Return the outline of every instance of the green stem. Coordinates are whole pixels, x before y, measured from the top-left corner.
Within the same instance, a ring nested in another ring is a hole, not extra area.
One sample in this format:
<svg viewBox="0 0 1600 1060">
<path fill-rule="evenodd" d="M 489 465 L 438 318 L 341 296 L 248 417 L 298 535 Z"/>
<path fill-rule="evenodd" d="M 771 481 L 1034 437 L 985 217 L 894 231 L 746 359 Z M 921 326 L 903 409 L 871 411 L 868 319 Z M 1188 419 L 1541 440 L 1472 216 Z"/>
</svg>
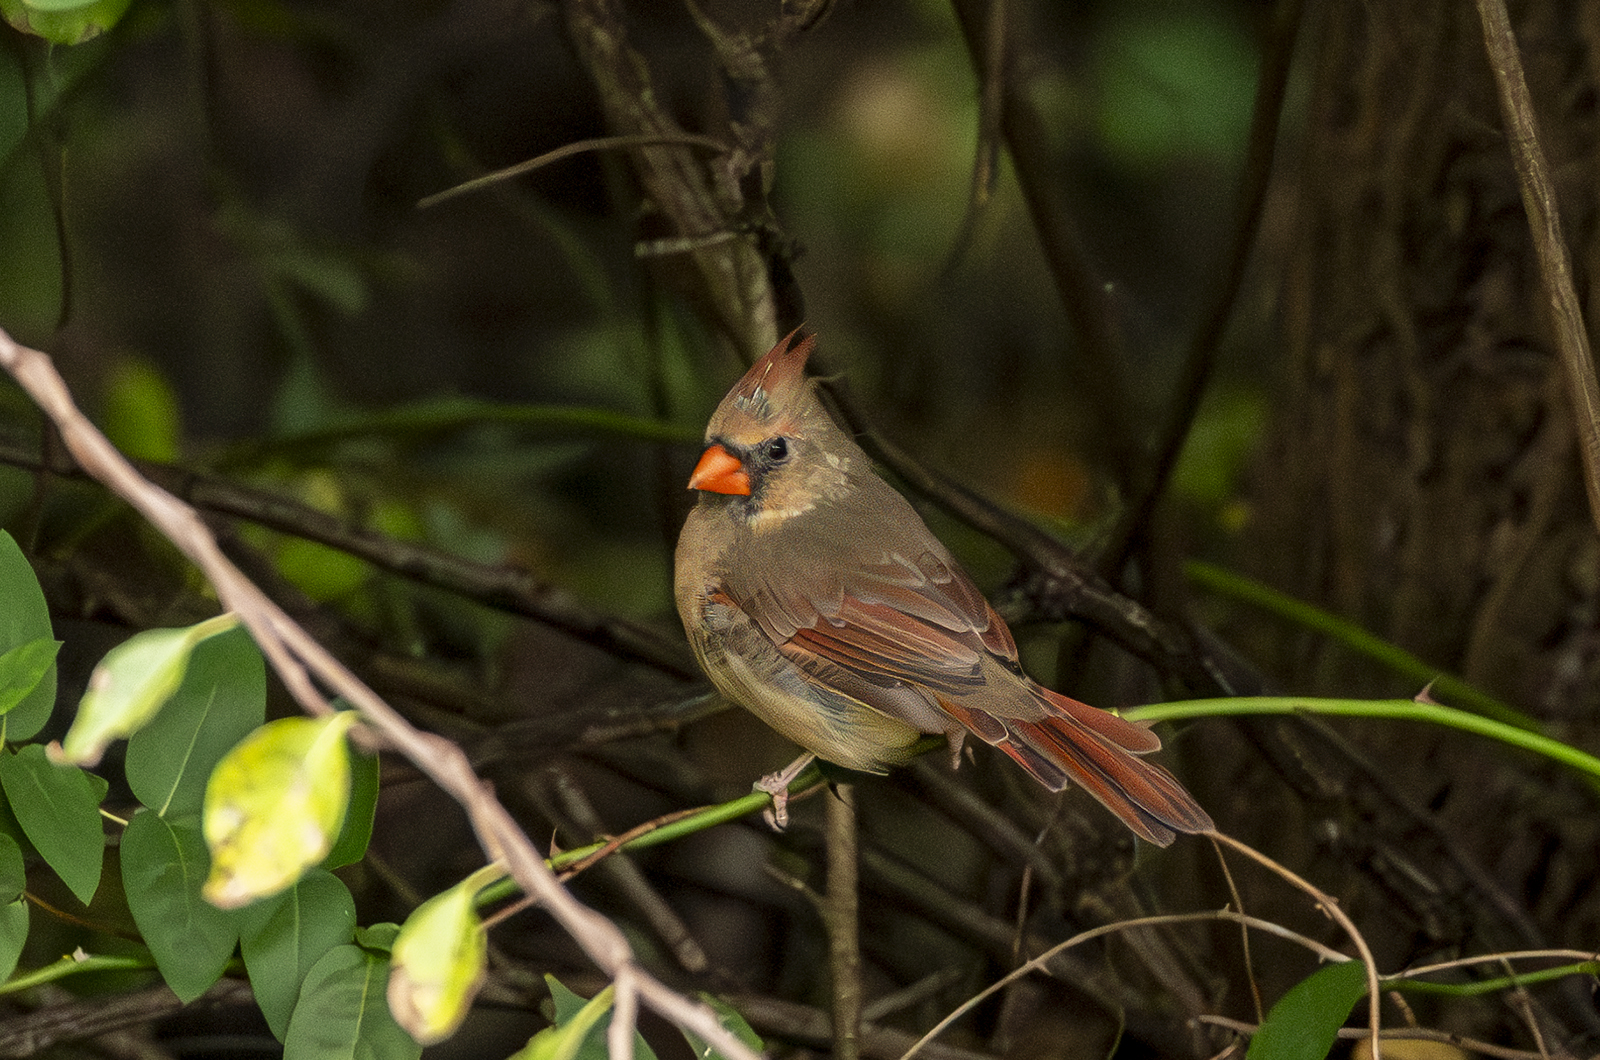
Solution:
<svg viewBox="0 0 1600 1060">
<path fill-rule="evenodd" d="M 1455 675 L 1450 674 L 1393 645 L 1355 623 L 1221 567 L 1191 559 L 1184 565 L 1188 579 L 1209 591 L 1261 608 L 1301 627 L 1329 636 L 1349 649 L 1370 658 L 1393 671 L 1416 681 L 1419 686 L 1429 685 L 1436 694 L 1475 712 L 1519 728 L 1537 731 L 1543 727 L 1538 720 L 1524 714 Z"/>
<path fill-rule="evenodd" d="M 1447 984 L 1398 977 L 1382 980 L 1385 991 L 1391 989 L 1406 993 L 1418 993 L 1459 997 L 1474 997 L 1561 979 L 1573 975 L 1600 976 L 1600 961 L 1586 961 L 1577 963 L 1465 983 Z"/>
<path fill-rule="evenodd" d="M 0 984 L 0 996 L 16 993 L 72 976 L 95 972 L 156 970 L 156 965 L 152 958 L 133 956 L 87 956 L 80 958 L 65 957 L 34 971 L 20 974 Z"/>
<path fill-rule="evenodd" d="M 1600 759 L 1538 732 L 1456 708 L 1410 700 L 1350 700 L 1301 697 L 1245 697 L 1241 698 L 1171 702 L 1136 708 L 1121 712 L 1128 720 L 1153 722 L 1208 717 L 1300 714 L 1425 722 L 1460 729 L 1543 755 L 1594 778 L 1600 778 Z"/>
</svg>

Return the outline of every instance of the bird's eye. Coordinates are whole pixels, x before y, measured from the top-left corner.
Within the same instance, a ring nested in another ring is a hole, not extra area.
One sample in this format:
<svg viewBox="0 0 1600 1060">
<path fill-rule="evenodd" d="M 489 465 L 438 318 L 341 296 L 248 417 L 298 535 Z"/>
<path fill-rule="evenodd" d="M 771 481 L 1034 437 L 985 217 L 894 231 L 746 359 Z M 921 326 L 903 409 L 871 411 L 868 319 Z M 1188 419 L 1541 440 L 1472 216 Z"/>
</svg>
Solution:
<svg viewBox="0 0 1600 1060">
<path fill-rule="evenodd" d="M 785 437 L 776 437 L 766 441 L 763 446 L 763 454 L 770 463 L 781 463 L 789 458 L 789 446 Z"/>
</svg>

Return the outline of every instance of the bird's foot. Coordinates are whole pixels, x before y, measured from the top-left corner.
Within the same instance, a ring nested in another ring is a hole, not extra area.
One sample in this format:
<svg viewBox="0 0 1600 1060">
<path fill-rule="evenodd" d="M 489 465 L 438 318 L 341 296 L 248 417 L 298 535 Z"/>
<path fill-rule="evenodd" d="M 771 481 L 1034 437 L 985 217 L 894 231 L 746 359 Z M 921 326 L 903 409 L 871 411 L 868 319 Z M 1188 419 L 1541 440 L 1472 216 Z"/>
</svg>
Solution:
<svg viewBox="0 0 1600 1060">
<path fill-rule="evenodd" d="M 763 811 L 763 817 L 773 830 L 782 832 L 788 825 L 788 788 L 797 776 L 814 761 L 815 755 L 805 754 L 783 769 L 762 777 L 752 785 L 752 790 L 767 793 L 771 799 L 771 805 Z"/>
</svg>

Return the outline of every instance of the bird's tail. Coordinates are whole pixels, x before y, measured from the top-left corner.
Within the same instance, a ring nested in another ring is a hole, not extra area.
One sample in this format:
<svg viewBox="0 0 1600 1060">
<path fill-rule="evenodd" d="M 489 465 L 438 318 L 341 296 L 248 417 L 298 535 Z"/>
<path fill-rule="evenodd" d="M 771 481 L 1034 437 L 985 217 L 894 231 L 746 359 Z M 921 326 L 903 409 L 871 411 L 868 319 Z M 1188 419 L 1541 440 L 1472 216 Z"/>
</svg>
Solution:
<svg viewBox="0 0 1600 1060">
<path fill-rule="evenodd" d="M 1160 766 L 1137 757 L 1160 748 L 1160 739 L 1150 730 L 1040 686 L 1035 686 L 1046 715 L 1035 722 L 1001 717 L 946 701 L 942 706 L 983 740 L 1002 750 L 1050 790 L 1060 791 L 1072 780 L 1096 798 L 1142 838 L 1164 847 L 1172 842 L 1176 832 L 1201 833 L 1215 830 L 1212 820 L 1172 774 Z"/>
</svg>

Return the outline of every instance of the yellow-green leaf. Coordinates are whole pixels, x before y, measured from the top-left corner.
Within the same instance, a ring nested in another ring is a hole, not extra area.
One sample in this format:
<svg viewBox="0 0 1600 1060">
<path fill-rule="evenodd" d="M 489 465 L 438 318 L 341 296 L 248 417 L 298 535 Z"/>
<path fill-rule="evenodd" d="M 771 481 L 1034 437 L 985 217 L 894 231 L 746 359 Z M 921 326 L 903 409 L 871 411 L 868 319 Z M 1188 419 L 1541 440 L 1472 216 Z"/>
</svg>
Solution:
<svg viewBox="0 0 1600 1060">
<path fill-rule="evenodd" d="M 586 1002 L 567 991 L 551 975 L 546 977 L 557 1006 L 557 1024 L 536 1034 L 509 1060 L 574 1060 L 592 1035 L 602 1031 L 609 1021 L 614 1002 L 615 986 L 608 986 Z M 576 1003 L 576 1011 L 564 1011 Z M 636 1048 L 642 1041 L 636 1033 Z M 569 1004 L 562 1004 L 564 993 Z"/>
<path fill-rule="evenodd" d="M 181 685 L 194 649 L 200 642 L 237 626 L 238 616 L 226 613 L 187 628 L 146 630 L 108 652 L 92 673 L 77 714 L 57 757 L 68 763 L 89 767 L 96 766 L 110 741 L 128 736 L 149 722 Z"/>
<path fill-rule="evenodd" d="M 418 907 L 402 926 L 391 951 L 392 968 L 387 988 L 388 1003 L 395 1020 L 422 1046 L 442 1041 L 453 1034 L 467 1014 L 484 978 L 486 966 L 486 934 L 475 908 L 475 897 L 482 887 L 504 873 L 496 866 L 489 866 Z"/>
<path fill-rule="evenodd" d="M 17 30 L 42 37 L 54 44 L 74 45 L 92 39 L 114 26 L 126 12 L 132 0 L 19 0 L 0 0 L 0 15 Z"/>
<path fill-rule="evenodd" d="M 206 900 L 222 908 L 234 908 L 281 891 L 326 857 L 341 827 L 349 799 L 350 769 L 346 735 L 358 716 L 353 712 L 341 712 L 322 718 L 287 718 L 261 726 L 232 749 L 217 766 L 207 784 L 202 825 L 213 862 L 203 891 Z"/>
</svg>

